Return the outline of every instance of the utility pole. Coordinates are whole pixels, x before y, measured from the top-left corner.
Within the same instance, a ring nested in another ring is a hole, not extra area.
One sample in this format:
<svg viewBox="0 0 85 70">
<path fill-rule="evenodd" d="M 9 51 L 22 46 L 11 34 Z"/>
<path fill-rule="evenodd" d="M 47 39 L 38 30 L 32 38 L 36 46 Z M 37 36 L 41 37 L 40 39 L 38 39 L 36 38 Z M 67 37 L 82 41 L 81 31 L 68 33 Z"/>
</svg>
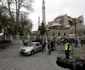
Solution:
<svg viewBox="0 0 85 70">
<path fill-rule="evenodd" d="M 82 23 L 82 20 L 77 19 L 79 18 L 75 18 L 74 17 L 73 22 L 75 29 L 75 33 L 74 31 L 75 37 L 75 46 L 74 47 L 77 47 L 78 43 L 77 38 L 77 25 L 78 23 Z M 73 59 L 73 45 L 72 47 L 72 57 Z"/>
<path fill-rule="evenodd" d="M 77 19 L 76 17 L 74 22 L 75 26 L 75 47 L 77 47 Z"/>
<path fill-rule="evenodd" d="M 77 45 L 76 46 L 77 38 L 77 18 L 74 18 L 73 20 L 74 28 L 74 32 L 75 38 L 74 36 L 75 40 L 75 43 L 74 47 L 72 45 L 72 59 L 73 57 L 73 48 L 76 47 Z"/>
</svg>

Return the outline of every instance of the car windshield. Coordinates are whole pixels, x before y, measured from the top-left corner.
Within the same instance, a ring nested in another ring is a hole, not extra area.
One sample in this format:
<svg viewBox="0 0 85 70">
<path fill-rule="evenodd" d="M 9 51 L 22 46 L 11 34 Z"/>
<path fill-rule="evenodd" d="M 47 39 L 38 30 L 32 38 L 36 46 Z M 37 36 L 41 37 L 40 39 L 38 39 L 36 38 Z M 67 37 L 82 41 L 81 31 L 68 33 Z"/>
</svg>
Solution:
<svg viewBox="0 0 85 70">
<path fill-rule="evenodd" d="M 28 46 L 33 46 L 33 43 L 31 42 L 28 43 L 23 46 L 25 46 L 30 47 Z"/>
</svg>

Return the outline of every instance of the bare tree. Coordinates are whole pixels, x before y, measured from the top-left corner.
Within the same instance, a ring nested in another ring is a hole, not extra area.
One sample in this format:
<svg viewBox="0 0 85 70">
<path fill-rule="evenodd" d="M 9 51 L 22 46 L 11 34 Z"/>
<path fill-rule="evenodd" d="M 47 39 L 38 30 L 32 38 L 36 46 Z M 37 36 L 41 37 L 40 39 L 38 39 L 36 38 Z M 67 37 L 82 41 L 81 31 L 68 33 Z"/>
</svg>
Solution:
<svg viewBox="0 0 85 70">
<path fill-rule="evenodd" d="M 24 35 L 27 35 L 29 31 L 29 34 L 32 28 L 31 25 L 32 25 L 32 21 L 31 20 L 26 18 L 26 14 L 21 14 L 20 16 L 21 16 L 19 23 L 20 21 L 20 27 L 19 25 L 20 29 L 19 27 L 20 35 L 26 34 Z"/>
<path fill-rule="evenodd" d="M 16 35 L 19 31 L 20 26 L 22 30 L 23 30 L 25 26 L 29 24 L 29 26 L 31 22 L 30 21 L 28 18 L 22 18 L 21 20 L 22 15 L 21 17 L 22 13 L 22 11 L 26 14 L 23 15 L 28 16 L 30 12 L 32 9 L 32 2 L 34 1 L 30 0 L 1 0 L 0 2 L 2 3 L 0 7 L 1 7 L 0 10 L 0 17 L 1 15 L 1 18 L 3 13 L 3 18 L 0 19 L 7 19 L 5 20 L 7 21 L 8 19 L 9 21 L 5 23 L 5 21 L 4 21 L 3 21 L 7 26 L 6 27 L 8 27 L 8 28 L 13 35 Z M 22 28 L 21 25 L 22 25 L 24 24 L 24 25 Z M 22 10 L 25 9 L 27 11 Z M 4 17 L 5 15 L 6 17 L 7 18 Z M 5 28 L 5 24 L 4 26 Z M 10 20 L 10 19 L 11 19 L 12 20 Z M 0 21 L 2 22 L 1 20 Z M 29 27 L 28 26 L 28 28 L 29 28 Z"/>
<path fill-rule="evenodd" d="M 32 2 L 34 1 L 30 0 L 7 0 L 7 4 L 9 12 L 9 14 L 12 20 L 17 26 L 15 26 L 16 28 L 17 29 L 15 30 L 17 34 L 19 26 L 20 21 L 19 23 L 20 19 L 20 15 L 22 11 L 20 10 L 23 8 L 27 10 L 27 12 L 24 11 L 24 12 L 29 14 L 30 12 L 31 9 L 32 11 Z M 11 7 L 13 4 L 14 12 Z"/>
</svg>

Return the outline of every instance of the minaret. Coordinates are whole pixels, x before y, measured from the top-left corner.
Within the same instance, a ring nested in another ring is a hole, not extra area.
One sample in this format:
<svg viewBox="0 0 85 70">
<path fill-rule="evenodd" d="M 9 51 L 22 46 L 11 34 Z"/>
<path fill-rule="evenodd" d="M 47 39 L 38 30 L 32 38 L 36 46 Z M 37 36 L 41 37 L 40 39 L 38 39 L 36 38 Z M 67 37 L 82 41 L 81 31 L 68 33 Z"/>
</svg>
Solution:
<svg viewBox="0 0 85 70">
<path fill-rule="evenodd" d="M 40 17 L 38 17 L 38 28 L 40 25 Z"/>
<path fill-rule="evenodd" d="M 42 21 L 46 27 L 46 20 L 45 9 L 45 1 L 43 0 L 42 5 Z"/>
</svg>

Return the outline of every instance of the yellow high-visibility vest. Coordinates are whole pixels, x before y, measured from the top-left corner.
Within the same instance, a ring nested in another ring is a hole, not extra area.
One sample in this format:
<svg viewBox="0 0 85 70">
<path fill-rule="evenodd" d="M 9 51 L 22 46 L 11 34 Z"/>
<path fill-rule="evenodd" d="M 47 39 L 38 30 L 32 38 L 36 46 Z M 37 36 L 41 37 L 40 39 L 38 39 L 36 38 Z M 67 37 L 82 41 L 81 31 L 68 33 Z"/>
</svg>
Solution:
<svg viewBox="0 0 85 70">
<path fill-rule="evenodd" d="M 65 50 L 68 50 L 68 44 L 70 43 L 66 43 L 65 46 Z M 69 50 L 71 50 L 70 46 L 69 45 Z"/>
</svg>

